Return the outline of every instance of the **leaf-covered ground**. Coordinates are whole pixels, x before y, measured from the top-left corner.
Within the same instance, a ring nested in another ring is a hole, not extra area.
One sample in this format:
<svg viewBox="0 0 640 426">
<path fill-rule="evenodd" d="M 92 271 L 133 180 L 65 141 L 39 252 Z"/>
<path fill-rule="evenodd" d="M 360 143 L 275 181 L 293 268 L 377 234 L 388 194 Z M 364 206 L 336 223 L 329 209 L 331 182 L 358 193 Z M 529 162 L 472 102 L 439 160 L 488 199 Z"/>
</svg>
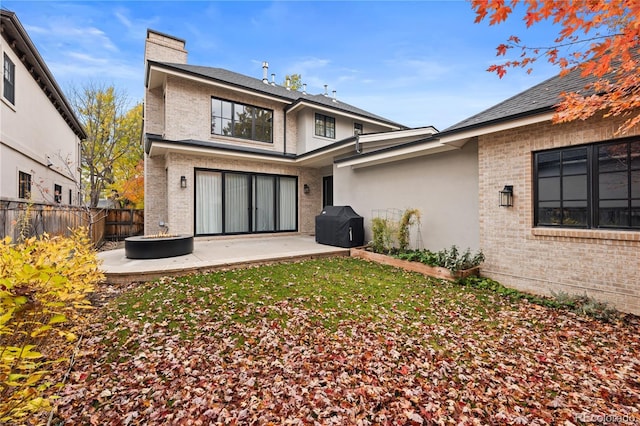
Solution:
<svg viewBox="0 0 640 426">
<path fill-rule="evenodd" d="M 490 292 L 468 288 L 353 259 L 347 258 L 271 266 L 142 284 L 104 305 L 88 331 L 54 416 L 67 424 L 190 424 L 293 425 L 454 424 L 458 425 L 513 424 L 543 425 L 603 423 L 640 424 L 640 327 L 635 316 L 613 325 L 524 302 L 514 302 Z"/>
</svg>

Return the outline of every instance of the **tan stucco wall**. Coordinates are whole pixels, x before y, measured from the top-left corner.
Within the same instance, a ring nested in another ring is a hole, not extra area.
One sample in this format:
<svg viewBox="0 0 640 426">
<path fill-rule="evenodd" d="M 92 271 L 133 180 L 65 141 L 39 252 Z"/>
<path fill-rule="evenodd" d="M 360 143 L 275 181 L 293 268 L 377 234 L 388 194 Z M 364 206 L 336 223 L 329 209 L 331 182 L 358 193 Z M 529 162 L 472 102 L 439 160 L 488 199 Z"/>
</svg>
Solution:
<svg viewBox="0 0 640 426">
<path fill-rule="evenodd" d="M 3 97 L 2 78 L 0 83 L 0 198 L 18 199 L 18 180 L 19 172 L 32 174 L 32 200 L 42 202 L 53 202 L 54 185 L 62 185 L 62 203 L 67 204 L 69 200 L 68 192 L 72 191 L 74 204 L 78 203 L 78 187 L 76 183 L 79 177 L 77 170 L 80 160 L 79 139 L 58 112 L 12 49 L 7 45 L 6 40 L 2 38 L 0 58 L 5 52 L 15 65 L 15 106 Z M 52 163 L 51 167 L 47 167 L 48 161 Z"/>
<path fill-rule="evenodd" d="M 533 228 L 532 160 L 534 151 L 558 147 L 605 141 L 613 138 L 619 121 L 591 119 L 567 124 L 552 125 L 548 122 L 483 136 L 479 138 L 480 190 L 480 243 L 486 255 L 486 261 L 482 268 L 482 274 L 493 278 L 507 286 L 539 294 L 563 291 L 572 294 L 585 294 L 613 304 L 619 309 L 640 314 L 640 231 L 575 230 L 542 228 Z M 514 186 L 514 206 L 510 208 L 498 207 L 498 191 L 508 184 Z"/>
<path fill-rule="evenodd" d="M 365 242 L 372 240 L 371 221 L 377 210 L 416 208 L 420 210 L 422 218 L 420 232 L 424 248 L 439 250 L 455 245 L 462 249 L 469 248 L 475 250 L 479 248 L 478 213 L 478 180 L 477 145 L 476 141 L 469 141 L 460 151 L 453 151 L 380 165 L 357 169 L 346 167 L 339 168 L 334 164 L 334 205 L 351 205 L 357 213 L 364 217 L 365 229 Z"/>
<path fill-rule="evenodd" d="M 321 180 L 317 170 L 306 168 L 257 162 L 239 161 L 210 157 L 193 156 L 173 153 L 164 158 L 147 158 L 145 184 L 145 233 L 152 234 L 160 231 L 158 224 L 160 220 L 168 223 L 171 233 L 194 234 L 194 225 L 195 197 L 194 192 L 195 172 L 196 168 L 263 173 L 293 176 L 298 176 L 298 232 L 312 234 L 315 230 L 315 215 L 321 212 Z M 180 188 L 180 176 L 187 176 L 187 189 Z M 303 187 L 306 182 L 310 187 L 310 194 L 304 194 Z"/>
</svg>

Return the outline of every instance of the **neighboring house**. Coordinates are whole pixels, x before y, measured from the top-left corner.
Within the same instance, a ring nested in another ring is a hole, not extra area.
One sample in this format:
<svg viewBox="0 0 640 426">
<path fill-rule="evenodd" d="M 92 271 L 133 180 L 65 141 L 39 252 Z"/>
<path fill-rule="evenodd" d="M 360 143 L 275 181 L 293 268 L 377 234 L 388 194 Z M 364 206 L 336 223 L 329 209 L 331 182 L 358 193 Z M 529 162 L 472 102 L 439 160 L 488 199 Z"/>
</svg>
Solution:
<svg viewBox="0 0 640 426">
<path fill-rule="evenodd" d="M 3 74 L 0 100 L 0 199 L 7 201 L 24 201 L 28 199 L 37 202 L 79 205 L 79 194 L 81 141 L 86 135 L 73 110 L 15 13 L 2 9 L 0 13 L 2 32 L 2 41 L 0 47 L 3 64 Z"/>
<path fill-rule="evenodd" d="M 161 222 L 169 226 L 169 232 L 208 236 L 282 232 L 311 233 L 315 232 L 315 218 L 325 205 L 334 205 L 333 163 L 336 158 L 424 138 L 437 132 L 433 127 L 411 129 L 343 102 L 328 93 L 314 95 L 275 84 L 273 73 L 269 81 L 267 63 L 263 64 L 262 79 L 249 77 L 219 68 L 188 65 L 184 40 L 150 30 L 147 34 L 145 53 L 146 62 L 144 127 L 145 141 L 145 233 L 157 233 Z"/>
</svg>

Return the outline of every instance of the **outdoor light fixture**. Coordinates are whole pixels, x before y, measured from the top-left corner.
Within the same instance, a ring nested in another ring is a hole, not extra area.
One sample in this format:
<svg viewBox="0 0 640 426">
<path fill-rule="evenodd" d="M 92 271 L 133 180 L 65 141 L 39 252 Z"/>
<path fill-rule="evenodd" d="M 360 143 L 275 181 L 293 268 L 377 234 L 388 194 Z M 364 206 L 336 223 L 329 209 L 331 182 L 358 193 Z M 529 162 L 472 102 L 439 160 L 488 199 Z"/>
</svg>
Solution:
<svg viewBox="0 0 640 426">
<path fill-rule="evenodd" d="M 187 180 L 185 176 L 181 176 L 180 179 L 180 187 L 183 188 L 187 188 Z"/>
<path fill-rule="evenodd" d="M 500 204 L 498 204 L 502 207 L 512 207 L 513 205 L 513 186 L 511 185 L 505 185 L 503 189 L 499 192 L 500 200 Z"/>
<path fill-rule="evenodd" d="M 309 194 L 310 192 L 310 188 L 308 184 L 304 184 L 303 187 L 303 191 L 305 194 Z"/>
</svg>

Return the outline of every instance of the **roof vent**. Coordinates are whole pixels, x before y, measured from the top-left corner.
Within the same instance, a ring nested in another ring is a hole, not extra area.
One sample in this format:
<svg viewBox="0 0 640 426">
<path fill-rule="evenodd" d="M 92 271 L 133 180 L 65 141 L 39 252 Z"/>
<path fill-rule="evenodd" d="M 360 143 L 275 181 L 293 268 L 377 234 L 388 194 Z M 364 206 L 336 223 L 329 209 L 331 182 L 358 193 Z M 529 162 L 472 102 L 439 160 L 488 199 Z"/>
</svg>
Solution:
<svg viewBox="0 0 640 426">
<path fill-rule="evenodd" d="M 268 80 L 267 75 L 268 77 L 268 62 L 264 61 L 262 64 L 263 72 L 263 80 L 262 78 L 263 83 L 267 84 L 269 83 Z"/>
<path fill-rule="evenodd" d="M 336 90 L 334 90 L 332 91 L 333 97 L 333 102 L 337 102 L 336 95 Z"/>
<path fill-rule="evenodd" d="M 328 86 L 326 83 L 324 86 L 325 91 L 324 92 L 324 96 L 328 96 Z"/>
<path fill-rule="evenodd" d="M 290 79 L 288 76 L 285 81 L 286 90 L 291 90 L 290 85 Z"/>
<path fill-rule="evenodd" d="M 275 73 L 272 73 L 271 76 L 272 80 L 271 81 L 271 85 L 274 86 L 276 85 L 275 78 Z"/>
<path fill-rule="evenodd" d="M 306 89 L 307 89 L 307 85 L 305 82 L 303 85 L 303 89 L 302 93 L 305 95 L 307 94 Z"/>
</svg>

